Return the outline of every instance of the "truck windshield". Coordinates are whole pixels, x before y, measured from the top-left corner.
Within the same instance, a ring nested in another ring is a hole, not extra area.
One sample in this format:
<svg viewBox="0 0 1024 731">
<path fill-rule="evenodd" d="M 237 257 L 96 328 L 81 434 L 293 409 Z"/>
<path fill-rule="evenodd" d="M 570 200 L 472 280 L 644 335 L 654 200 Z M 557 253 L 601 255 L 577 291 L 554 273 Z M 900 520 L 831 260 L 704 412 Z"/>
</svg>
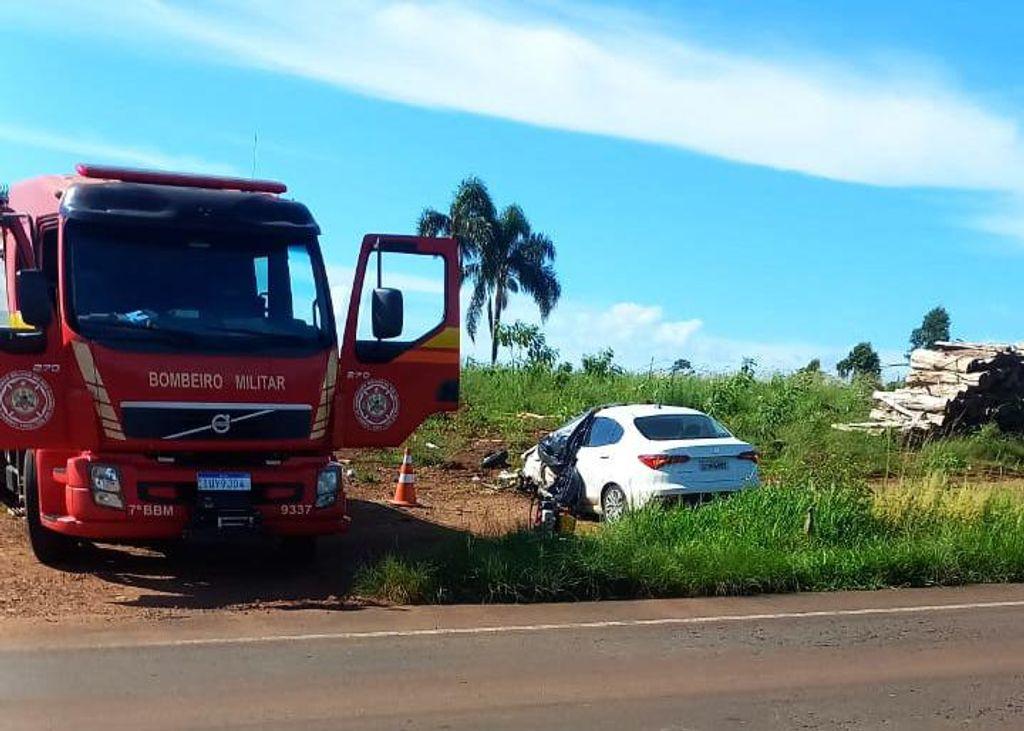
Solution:
<svg viewBox="0 0 1024 731">
<path fill-rule="evenodd" d="M 113 228 L 70 222 L 67 229 L 71 319 L 84 337 L 182 341 L 231 349 L 232 345 L 249 348 L 254 340 L 278 347 L 325 344 L 329 341 L 325 287 L 311 256 L 310 242 L 247 234 L 205 234 L 137 228 Z"/>
</svg>

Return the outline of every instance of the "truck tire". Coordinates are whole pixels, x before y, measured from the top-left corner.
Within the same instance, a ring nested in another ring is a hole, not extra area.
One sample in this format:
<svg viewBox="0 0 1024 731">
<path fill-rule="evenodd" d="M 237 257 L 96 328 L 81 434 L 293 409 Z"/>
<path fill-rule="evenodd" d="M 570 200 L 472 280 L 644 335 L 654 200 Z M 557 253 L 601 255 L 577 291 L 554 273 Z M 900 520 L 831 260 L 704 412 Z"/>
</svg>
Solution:
<svg viewBox="0 0 1024 731">
<path fill-rule="evenodd" d="M 27 531 L 30 544 L 34 554 L 41 563 L 52 566 L 65 562 L 71 555 L 76 545 L 76 540 L 51 530 L 42 525 L 39 497 L 39 487 L 36 471 L 34 453 L 30 451 L 25 454 L 24 471 L 24 494 Z"/>
<path fill-rule="evenodd" d="M 281 558 L 289 564 L 301 566 L 312 564 L 316 560 L 318 543 L 316 536 L 289 536 L 281 539 L 279 549 Z"/>
</svg>

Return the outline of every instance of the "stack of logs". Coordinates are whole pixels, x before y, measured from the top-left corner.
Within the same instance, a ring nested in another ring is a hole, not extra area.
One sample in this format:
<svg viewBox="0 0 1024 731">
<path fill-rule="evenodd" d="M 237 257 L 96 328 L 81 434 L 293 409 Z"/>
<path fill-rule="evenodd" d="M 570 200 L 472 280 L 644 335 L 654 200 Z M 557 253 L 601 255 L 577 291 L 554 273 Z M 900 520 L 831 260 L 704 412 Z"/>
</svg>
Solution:
<svg viewBox="0 0 1024 731">
<path fill-rule="evenodd" d="M 1007 431 L 1024 431 L 1024 348 L 1012 345 L 939 342 L 929 349 L 916 350 L 912 353 L 906 387 L 891 391 L 874 392 L 875 406 L 870 415 L 871 422 L 847 426 L 856 429 L 878 430 L 895 429 L 904 432 L 946 434 L 994 422 Z"/>
</svg>

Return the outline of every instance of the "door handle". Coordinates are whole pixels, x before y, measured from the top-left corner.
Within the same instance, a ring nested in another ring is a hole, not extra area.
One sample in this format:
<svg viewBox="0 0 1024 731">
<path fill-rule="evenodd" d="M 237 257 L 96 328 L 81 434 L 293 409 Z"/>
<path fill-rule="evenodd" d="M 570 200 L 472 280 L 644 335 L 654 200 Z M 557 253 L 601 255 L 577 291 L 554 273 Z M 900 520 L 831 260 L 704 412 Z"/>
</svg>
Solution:
<svg viewBox="0 0 1024 731">
<path fill-rule="evenodd" d="M 603 455 L 598 455 L 598 458 L 604 460 L 610 459 L 610 455 L 606 454 L 601 454 Z"/>
</svg>

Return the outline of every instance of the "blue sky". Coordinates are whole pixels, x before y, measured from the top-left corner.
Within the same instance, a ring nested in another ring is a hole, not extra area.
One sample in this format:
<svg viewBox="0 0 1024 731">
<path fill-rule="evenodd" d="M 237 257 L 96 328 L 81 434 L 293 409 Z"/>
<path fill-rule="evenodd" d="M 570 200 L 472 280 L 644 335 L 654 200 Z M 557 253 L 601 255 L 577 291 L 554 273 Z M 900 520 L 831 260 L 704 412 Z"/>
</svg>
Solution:
<svg viewBox="0 0 1024 731">
<path fill-rule="evenodd" d="M 462 176 L 481 175 L 500 205 L 516 200 L 558 247 L 564 299 L 546 326 L 549 338 L 568 360 L 610 344 L 627 366 L 666 365 L 681 356 L 708 370 L 732 368 L 749 355 L 769 370 L 799 367 L 815 356 L 831 364 L 859 340 L 872 340 L 887 362 L 899 360 L 909 334 L 928 308 L 943 303 L 952 313 L 955 337 L 1022 341 L 1024 242 L 1024 8 L 1009 2 L 643 2 L 287 2 L 36 1 L 6 8 L 0 39 L 10 96 L 0 112 L 0 179 L 68 170 L 78 160 L 242 174 L 253 172 L 253 134 L 257 134 L 256 174 L 283 180 L 317 215 L 340 299 L 359 238 L 367 231 L 410 232 L 423 206 L 443 207 Z M 536 320 L 529 302 L 513 301 L 510 317 Z"/>
</svg>

